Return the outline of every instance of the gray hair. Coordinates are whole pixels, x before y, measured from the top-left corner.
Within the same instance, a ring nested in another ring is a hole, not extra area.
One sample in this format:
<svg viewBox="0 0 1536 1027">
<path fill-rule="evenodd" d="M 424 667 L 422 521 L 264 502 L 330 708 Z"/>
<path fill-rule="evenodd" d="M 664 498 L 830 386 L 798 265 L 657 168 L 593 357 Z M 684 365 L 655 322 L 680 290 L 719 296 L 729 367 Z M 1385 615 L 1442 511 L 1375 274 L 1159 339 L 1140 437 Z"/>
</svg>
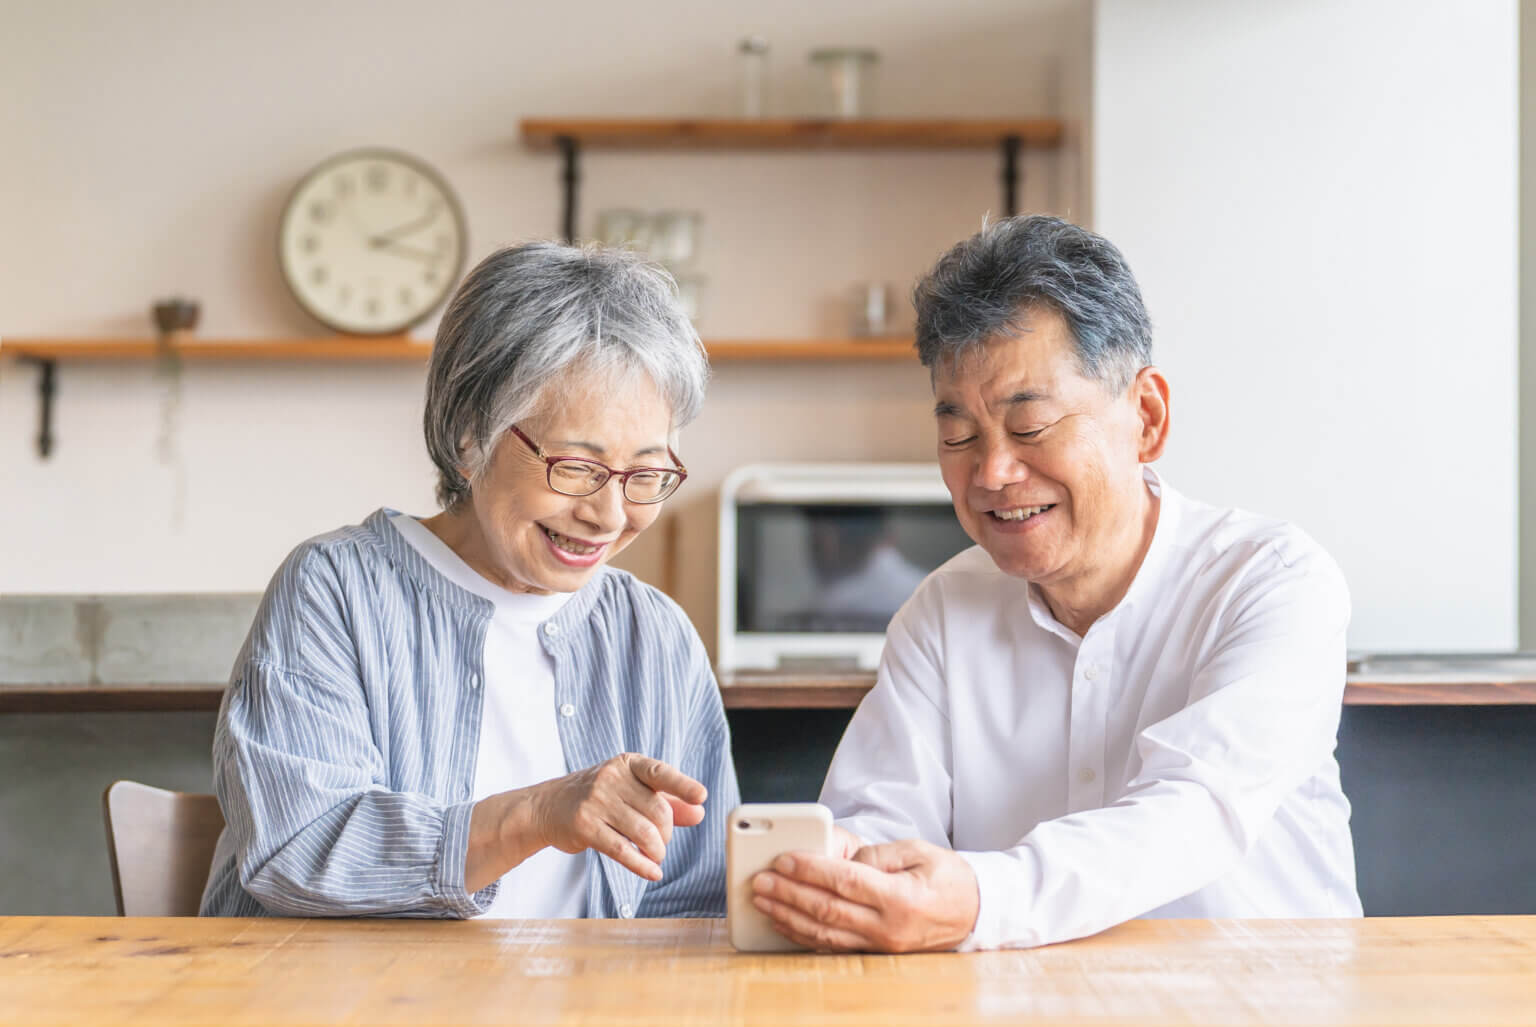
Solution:
<svg viewBox="0 0 1536 1027">
<path fill-rule="evenodd" d="M 1031 214 L 992 222 L 945 253 L 913 290 L 917 316 L 916 343 L 921 363 L 935 373 L 940 363 L 952 361 L 974 350 L 996 335 L 1013 335 L 1025 328 L 1030 312 L 1043 307 L 1059 314 L 1070 328 L 1081 373 L 1113 390 L 1123 389 L 1151 359 L 1151 325 L 1137 284 L 1121 252 L 1105 238 L 1056 217 Z"/>
<path fill-rule="evenodd" d="M 610 382 L 640 371 L 649 377 L 670 409 L 674 430 L 695 419 L 701 407 L 710 369 L 697 332 L 678 304 L 675 283 L 667 272 L 627 251 L 538 242 L 499 250 L 483 260 L 459 286 L 440 323 L 428 368 L 424 422 L 427 449 L 438 471 L 437 498 L 450 511 L 466 499 L 502 435 L 513 423 L 536 412 L 548 386 L 576 366 L 596 380 Z"/>
</svg>

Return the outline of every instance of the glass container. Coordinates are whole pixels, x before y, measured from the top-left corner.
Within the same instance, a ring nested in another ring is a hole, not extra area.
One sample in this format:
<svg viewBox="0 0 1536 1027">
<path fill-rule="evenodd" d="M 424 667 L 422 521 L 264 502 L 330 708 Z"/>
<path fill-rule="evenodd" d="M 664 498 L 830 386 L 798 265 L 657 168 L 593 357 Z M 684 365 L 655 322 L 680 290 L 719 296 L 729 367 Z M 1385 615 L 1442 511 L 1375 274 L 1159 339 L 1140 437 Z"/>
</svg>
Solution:
<svg viewBox="0 0 1536 1027">
<path fill-rule="evenodd" d="M 878 51 L 866 48 L 824 48 L 811 51 L 809 58 L 812 64 L 821 68 L 825 76 L 826 115 L 842 119 L 852 119 L 869 116 L 872 111 L 872 72 L 879 59 Z"/>
<path fill-rule="evenodd" d="M 760 36 L 752 35 L 742 39 L 738 45 L 741 80 L 740 115 L 746 118 L 762 118 L 766 112 L 767 66 L 769 47 L 767 40 Z"/>
</svg>

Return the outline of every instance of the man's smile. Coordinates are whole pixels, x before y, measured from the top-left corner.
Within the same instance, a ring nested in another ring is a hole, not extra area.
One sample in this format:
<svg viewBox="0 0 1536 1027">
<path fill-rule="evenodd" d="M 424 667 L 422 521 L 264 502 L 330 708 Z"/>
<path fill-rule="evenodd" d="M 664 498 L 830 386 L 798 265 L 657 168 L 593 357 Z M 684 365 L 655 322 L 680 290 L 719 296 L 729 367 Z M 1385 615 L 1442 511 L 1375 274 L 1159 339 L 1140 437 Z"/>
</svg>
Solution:
<svg viewBox="0 0 1536 1027">
<path fill-rule="evenodd" d="M 1044 513 L 1053 508 L 1056 504 L 1043 504 L 1045 505 L 1012 507 L 993 510 L 988 512 L 990 516 L 997 520 L 1013 522 L 1025 521 Z"/>
</svg>

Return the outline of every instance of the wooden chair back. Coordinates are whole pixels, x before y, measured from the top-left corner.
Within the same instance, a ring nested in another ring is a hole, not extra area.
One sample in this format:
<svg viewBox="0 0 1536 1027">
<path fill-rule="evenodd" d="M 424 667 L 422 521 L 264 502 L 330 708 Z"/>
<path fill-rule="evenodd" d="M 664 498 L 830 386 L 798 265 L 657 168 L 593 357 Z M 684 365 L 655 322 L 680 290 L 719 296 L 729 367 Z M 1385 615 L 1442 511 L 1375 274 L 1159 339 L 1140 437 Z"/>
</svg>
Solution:
<svg viewBox="0 0 1536 1027">
<path fill-rule="evenodd" d="M 196 916 L 210 870 L 214 849 L 225 822 L 215 795 L 169 791 L 122 779 L 107 787 L 103 799 L 109 857 L 118 916 Z"/>
</svg>

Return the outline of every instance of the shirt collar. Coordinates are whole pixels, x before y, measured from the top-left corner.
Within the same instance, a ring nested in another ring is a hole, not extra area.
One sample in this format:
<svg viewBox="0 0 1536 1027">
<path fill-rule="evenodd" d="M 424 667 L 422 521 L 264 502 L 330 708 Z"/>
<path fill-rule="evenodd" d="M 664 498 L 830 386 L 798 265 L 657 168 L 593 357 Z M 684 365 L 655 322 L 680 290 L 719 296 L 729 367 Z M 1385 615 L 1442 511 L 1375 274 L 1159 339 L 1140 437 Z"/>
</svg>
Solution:
<svg viewBox="0 0 1536 1027">
<path fill-rule="evenodd" d="M 496 608 L 491 600 L 468 590 L 451 580 L 431 564 L 410 542 L 390 520 L 399 512 L 384 506 L 369 515 L 363 523 L 373 547 L 420 588 L 441 598 L 453 605 L 478 613 L 489 618 Z M 564 625 L 583 619 L 594 603 L 610 570 L 605 565 L 550 618 Z"/>
<path fill-rule="evenodd" d="M 1125 596 L 1114 610 L 1148 603 L 1157 593 L 1174 548 L 1182 513 L 1183 497 L 1163 480 L 1151 466 L 1143 466 L 1143 477 L 1148 487 L 1160 500 L 1157 521 L 1149 548 Z"/>
</svg>

